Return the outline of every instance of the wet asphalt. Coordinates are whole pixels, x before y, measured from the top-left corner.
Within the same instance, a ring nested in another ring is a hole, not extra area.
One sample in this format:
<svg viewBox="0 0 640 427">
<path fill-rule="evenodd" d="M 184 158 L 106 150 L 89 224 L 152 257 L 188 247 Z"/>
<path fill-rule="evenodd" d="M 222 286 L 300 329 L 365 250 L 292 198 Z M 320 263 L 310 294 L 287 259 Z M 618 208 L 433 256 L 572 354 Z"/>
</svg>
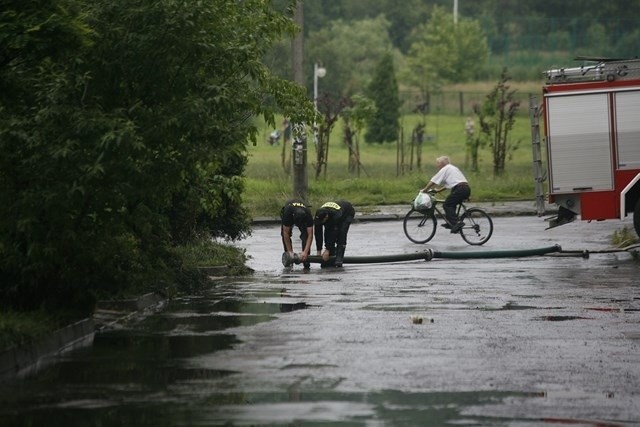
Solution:
<svg viewBox="0 0 640 427">
<path fill-rule="evenodd" d="M 514 211 L 514 204 L 486 206 L 494 217 L 495 235 L 482 247 L 469 246 L 460 237 L 440 228 L 431 242 L 418 246 L 404 236 L 401 219 L 408 206 L 363 210 L 349 231 L 347 256 L 411 254 L 429 249 L 465 255 L 469 258 L 345 265 L 341 268 L 282 266 L 278 221 L 257 222 L 250 237 L 236 244 L 246 251 L 254 275 L 240 278 L 211 277 L 213 285 L 208 292 L 176 298 L 163 310 L 135 318 L 97 334 L 92 347 L 61 356 L 56 364 L 16 386 L 0 388 L 0 425 L 104 425 L 205 426 L 215 425 L 350 426 L 537 426 L 560 425 L 601 426 L 640 426 L 640 263 L 632 253 L 611 246 L 610 235 L 624 227 L 633 228 L 631 219 L 587 223 L 578 221 L 548 230 L 545 217 L 532 214 L 499 214 L 498 209 Z M 560 245 L 564 252 L 538 256 L 515 256 L 525 250 Z M 487 251 L 505 251 L 505 257 L 487 259 L 471 256 Z M 531 202 L 521 208 L 536 211 Z"/>
<path fill-rule="evenodd" d="M 447 395 L 440 404 L 454 408 L 445 423 L 469 423 L 473 425 L 540 425 L 552 422 L 585 425 L 638 425 L 640 418 L 640 296 L 638 285 L 640 265 L 633 254 L 611 247 L 611 235 L 625 226 L 633 231 L 632 219 L 592 222 L 578 221 L 548 230 L 545 216 L 530 215 L 535 209 L 533 203 L 481 205 L 494 216 L 495 232 L 491 240 L 482 247 L 470 247 L 458 236 L 439 229 L 434 239 L 426 245 L 416 245 L 404 238 L 401 219 L 407 207 L 386 207 L 359 217 L 349 235 L 347 255 L 360 256 L 408 253 L 430 249 L 464 254 L 486 251 L 514 251 L 559 245 L 563 252 L 546 256 L 418 261 L 369 265 L 346 265 L 341 269 L 320 269 L 316 264 L 306 273 L 298 265 L 288 269 L 279 264 L 278 230 L 276 224 L 257 227 L 250 241 L 243 244 L 264 285 L 251 285 L 257 299 L 264 289 L 281 288 L 274 301 L 303 303 L 310 308 L 282 316 L 277 323 L 259 325 L 242 331 L 244 345 L 216 355 L 214 364 L 244 372 L 233 380 L 243 389 L 258 389 L 265 385 L 280 390 L 295 390 L 300 396 L 320 390 L 354 394 L 367 401 L 366 395 L 378 395 L 392 389 L 412 403 L 394 403 L 405 407 L 407 417 L 399 424 L 420 426 L 418 413 L 437 415 L 435 396 Z M 331 415 L 357 421 L 359 417 L 381 425 L 397 425 L 385 417 L 386 411 L 368 403 Z M 323 403 L 307 404 L 307 410 L 323 412 Z"/>
</svg>

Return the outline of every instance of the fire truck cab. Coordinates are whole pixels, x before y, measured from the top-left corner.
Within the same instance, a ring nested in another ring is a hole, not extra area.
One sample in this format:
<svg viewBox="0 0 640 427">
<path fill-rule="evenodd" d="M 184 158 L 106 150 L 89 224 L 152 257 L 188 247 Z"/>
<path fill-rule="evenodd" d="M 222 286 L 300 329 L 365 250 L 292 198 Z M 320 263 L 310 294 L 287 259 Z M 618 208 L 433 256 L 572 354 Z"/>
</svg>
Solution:
<svg viewBox="0 0 640 427">
<path fill-rule="evenodd" d="M 548 202 L 558 204 L 558 216 L 550 220 L 550 227 L 564 224 L 573 220 L 579 215 L 582 220 L 622 219 L 632 213 L 635 231 L 640 237 L 640 59 L 589 59 L 588 65 L 572 68 L 558 68 L 545 71 L 547 81 L 543 89 L 542 114 L 547 162 Z"/>
</svg>

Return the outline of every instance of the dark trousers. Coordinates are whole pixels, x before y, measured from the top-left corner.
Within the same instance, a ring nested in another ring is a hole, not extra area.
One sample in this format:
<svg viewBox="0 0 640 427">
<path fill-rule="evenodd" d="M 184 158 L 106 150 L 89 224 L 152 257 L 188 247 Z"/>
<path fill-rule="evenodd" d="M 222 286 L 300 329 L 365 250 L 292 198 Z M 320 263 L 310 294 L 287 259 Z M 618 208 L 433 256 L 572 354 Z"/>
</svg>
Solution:
<svg viewBox="0 0 640 427">
<path fill-rule="evenodd" d="M 335 250 L 336 246 L 346 246 L 347 242 L 347 237 L 351 222 L 350 220 L 348 221 L 344 221 L 339 224 L 332 226 L 326 227 L 324 236 L 326 248 L 329 250 L 331 255 L 335 255 Z"/>
<path fill-rule="evenodd" d="M 459 184 L 453 188 L 451 192 L 444 202 L 443 206 L 445 213 L 446 219 L 450 224 L 455 225 L 459 220 L 456 214 L 457 206 L 463 202 L 470 197 L 471 191 L 469 185 Z"/>
</svg>

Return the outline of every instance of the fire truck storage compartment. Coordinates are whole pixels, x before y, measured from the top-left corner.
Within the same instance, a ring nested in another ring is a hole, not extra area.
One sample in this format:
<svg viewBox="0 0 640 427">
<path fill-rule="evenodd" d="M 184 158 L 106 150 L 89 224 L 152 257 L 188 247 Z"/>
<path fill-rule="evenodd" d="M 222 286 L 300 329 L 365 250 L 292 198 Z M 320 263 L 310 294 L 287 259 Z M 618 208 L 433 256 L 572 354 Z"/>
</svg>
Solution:
<svg viewBox="0 0 640 427">
<path fill-rule="evenodd" d="M 617 139 L 618 169 L 640 169 L 640 90 L 635 90 L 615 92 L 616 121 Z"/>
<path fill-rule="evenodd" d="M 614 186 L 613 177 L 612 145 L 609 106 L 609 98 L 607 93 L 565 93 L 548 94 L 545 98 L 546 108 L 547 145 L 549 161 L 549 174 L 551 194 L 572 193 L 578 192 L 612 190 Z"/>
</svg>

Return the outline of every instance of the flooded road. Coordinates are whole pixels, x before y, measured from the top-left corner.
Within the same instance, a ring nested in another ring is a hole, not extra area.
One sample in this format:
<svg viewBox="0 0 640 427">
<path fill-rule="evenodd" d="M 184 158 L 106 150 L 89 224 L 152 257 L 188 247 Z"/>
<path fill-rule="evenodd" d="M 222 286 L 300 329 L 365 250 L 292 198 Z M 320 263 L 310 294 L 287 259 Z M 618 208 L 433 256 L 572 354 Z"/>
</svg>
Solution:
<svg viewBox="0 0 640 427">
<path fill-rule="evenodd" d="M 334 425 L 367 426 L 439 425 L 518 426 L 547 425 L 627 426 L 640 425 L 640 263 L 627 252 L 609 252 L 612 231 L 631 226 L 631 220 L 594 223 L 577 222 L 546 231 L 544 222 L 536 217 L 494 218 L 495 234 L 484 247 L 471 247 L 442 228 L 428 245 L 414 245 L 403 234 L 401 221 L 357 223 L 351 227 L 346 257 L 412 253 L 430 248 L 442 252 L 470 252 L 520 250 L 560 245 L 564 251 L 590 251 L 589 257 L 551 255 L 520 258 L 439 259 L 379 264 L 347 264 L 341 269 L 282 267 L 278 226 L 257 227 L 251 238 L 240 243 L 251 257 L 249 264 L 256 272 L 253 277 L 221 280 L 206 294 L 176 299 L 159 313 L 130 319 L 126 324 L 96 334 L 93 346 L 69 353 L 34 377 L 1 387 L 0 425 L 152 425 L 157 426 L 236 425 Z"/>
</svg>

